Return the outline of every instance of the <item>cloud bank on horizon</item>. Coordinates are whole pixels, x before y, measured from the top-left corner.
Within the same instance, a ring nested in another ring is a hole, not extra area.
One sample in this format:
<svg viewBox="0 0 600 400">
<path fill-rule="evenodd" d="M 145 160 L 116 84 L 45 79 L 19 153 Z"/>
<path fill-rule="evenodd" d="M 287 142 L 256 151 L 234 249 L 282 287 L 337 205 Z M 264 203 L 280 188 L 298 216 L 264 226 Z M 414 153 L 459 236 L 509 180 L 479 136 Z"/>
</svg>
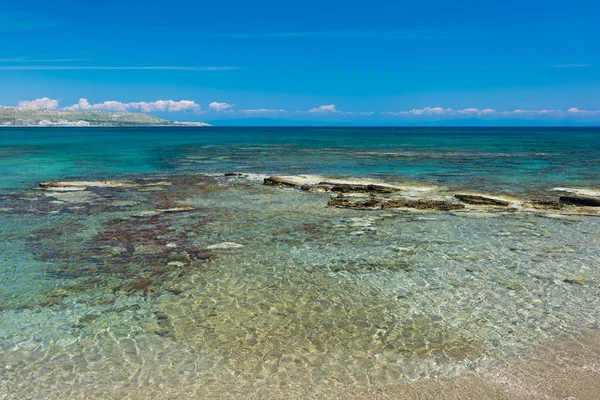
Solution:
<svg viewBox="0 0 600 400">
<path fill-rule="evenodd" d="M 42 98 L 30 101 L 18 101 L 18 108 L 29 109 L 53 109 L 51 110 L 58 109 L 59 104 L 58 100 L 50 99 L 47 97 Z"/>
<path fill-rule="evenodd" d="M 106 101 L 102 103 L 92 104 L 85 98 L 81 98 L 78 103 L 64 108 L 65 111 L 79 111 L 96 110 L 122 112 L 135 112 L 137 111 L 145 113 L 168 112 L 184 112 L 186 111 L 199 112 L 201 107 L 193 101 L 187 100 L 174 101 L 172 100 L 161 100 L 150 102 L 131 102 L 125 103 L 117 101 Z M 29 103 L 36 104 L 42 98 Z M 54 102 L 58 103 L 55 99 Z"/>
<path fill-rule="evenodd" d="M 257 109 L 235 109 L 235 105 L 224 102 L 213 102 L 209 103 L 206 111 L 202 110 L 201 105 L 192 100 L 165 100 L 132 102 L 106 101 L 99 103 L 90 103 L 87 98 L 82 98 L 75 104 L 60 108 L 58 100 L 46 97 L 33 100 L 19 101 L 17 107 L 25 109 L 43 109 L 67 111 L 102 111 L 125 112 L 161 113 L 223 114 L 234 119 L 240 116 L 253 117 L 286 116 L 291 117 L 299 115 L 321 115 L 356 117 L 371 117 L 377 115 L 392 117 L 404 117 L 410 119 L 420 118 L 459 119 L 477 118 L 491 120 L 498 119 L 515 118 L 556 117 L 554 118 L 600 117 L 600 110 L 587 110 L 574 107 L 566 109 L 529 109 L 497 110 L 489 108 L 470 108 L 458 109 L 438 107 L 428 107 L 397 111 L 340 111 L 335 104 L 327 104 L 305 110 L 293 110 L 261 108 Z"/>
</svg>

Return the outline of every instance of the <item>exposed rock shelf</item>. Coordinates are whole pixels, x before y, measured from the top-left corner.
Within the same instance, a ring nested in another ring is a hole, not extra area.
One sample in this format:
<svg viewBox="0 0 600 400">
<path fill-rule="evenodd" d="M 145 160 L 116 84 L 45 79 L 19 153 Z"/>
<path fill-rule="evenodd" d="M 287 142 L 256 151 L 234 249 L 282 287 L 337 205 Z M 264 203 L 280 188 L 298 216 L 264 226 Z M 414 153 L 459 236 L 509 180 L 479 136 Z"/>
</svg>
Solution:
<svg viewBox="0 0 600 400">
<path fill-rule="evenodd" d="M 136 186 L 136 184 L 132 182 L 118 181 L 69 181 L 47 182 L 43 182 L 39 184 L 40 188 L 47 190 L 54 191 L 67 191 L 71 190 L 75 191 L 80 190 L 84 190 L 89 187 L 107 188 L 111 188 L 132 186 Z"/>
<path fill-rule="evenodd" d="M 559 202 L 563 204 L 579 206 L 600 207 L 600 198 L 597 198 L 585 196 L 559 196 Z"/>
<path fill-rule="evenodd" d="M 352 208 L 378 208 L 385 209 L 406 208 L 410 208 L 422 210 L 430 210 L 447 211 L 465 209 L 465 205 L 443 201 L 433 200 L 422 200 L 380 199 L 373 198 L 366 200 L 360 200 L 342 197 L 335 197 L 328 201 L 329 206 Z"/>
<path fill-rule="evenodd" d="M 299 175 L 293 176 L 276 175 L 266 177 L 261 175 L 264 185 L 287 187 L 310 192 L 329 192 L 336 195 L 327 202 L 328 206 L 345 208 L 368 209 L 406 209 L 440 211 L 479 212 L 532 212 L 554 216 L 574 214 L 589 215 L 600 215 L 600 191 L 588 189 L 554 188 L 551 192 L 527 198 L 519 198 L 512 196 L 463 192 L 455 193 L 448 188 L 429 185 L 402 185 L 367 179 L 334 179 L 316 175 Z M 168 181 L 155 181 L 137 180 L 133 182 L 116 180 L 94 181 L 69 181 L 45 182 L 39 184 L 41 190 L 58 201 L 70 203 L 91 203 L 97 195 L 108 189 L 144 191 L 160 191 L 172 183 Z M 139 212 L 134 217 L 143 217 L 149 214 L 190 212 L 196 209 L 183 204 L 170 204 L 169 207 Z M 259 175 L 228 172 L 219 176 L 229 179 L 239 179 L 256 180 Z M 105 203 L 109 206 L 127 205 L 118 203 Z"/>
<path fill-rule="evenodd" d="M 488 205 L 508 207 L 511 204 L 507 201 L 494 198 L 486 197 L 478 195 L 460 194 L 456 194 L 453 196 L 460 201 L 464 203 L 475 205 Z"/>
<path fill-rule="evenodd" d="M 504 211 L 508 212 L 523 211 L 542 213 L 579 214 L 592 215 L 600 215 L 600 191 L 589 189 L 553 188 L 553 192 L 560 192 L 560 195 L 552 194 L 527 198 L 519 198 L 503 195 L 485 195 L 474 193 L 452 193 L 446 188 L 431 186 L 396 185 L 376 180 L 360 179 L 330 179 L 316 175 L 304 175 L 290 176 L 276 175 L 264 178 L 264 185 L 289 187 L 312 192 L 331 192 L 339 194 L 330 199 L 327 204 L 334 207 L 365 209 L 406 209 L 448 211 Z"/>
</svg>

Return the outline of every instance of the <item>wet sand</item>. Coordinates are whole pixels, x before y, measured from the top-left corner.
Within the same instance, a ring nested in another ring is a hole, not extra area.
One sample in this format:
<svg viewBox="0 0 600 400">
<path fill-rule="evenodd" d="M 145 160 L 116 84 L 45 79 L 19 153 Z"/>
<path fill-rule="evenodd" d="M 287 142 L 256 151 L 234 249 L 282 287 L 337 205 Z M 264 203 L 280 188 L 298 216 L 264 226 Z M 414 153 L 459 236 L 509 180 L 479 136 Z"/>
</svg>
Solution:
<svg viewBox="0 0 600 400">
<path fill-rule="evenodd" d="M 334 397 L 315 397 L 315 399 L 420 399 L 442 399 L 446 400 L 461 399 L 518 400 L 549 399 L 595 400 L 600 398 L 600 330 L 596 329 L 579 334 L 566 337 L 562 340 L 537 349 L 532 353 L 510 364 L 484 371 L 470 372 L 458 377 L 405 383 L 388 387 L 375 393 L 363 392 L 347 392 Z"/>
</svg>

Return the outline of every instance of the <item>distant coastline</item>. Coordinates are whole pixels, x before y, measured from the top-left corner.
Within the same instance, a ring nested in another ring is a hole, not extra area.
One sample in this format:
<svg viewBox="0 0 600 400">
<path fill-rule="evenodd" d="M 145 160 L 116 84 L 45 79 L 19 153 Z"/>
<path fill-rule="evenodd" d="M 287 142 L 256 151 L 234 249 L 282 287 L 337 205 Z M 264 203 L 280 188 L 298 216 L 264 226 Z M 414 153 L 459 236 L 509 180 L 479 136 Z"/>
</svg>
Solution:
<svg viewBox="0 0 600 400">
<path fill-rule="evenodd" d="M 170 122 L 170 121 L 164 124 L 110 124 L 112 125 L 107 124 L 73 125 L 62 125 L 58 124 L 48 125 L 12 125 L 4 124 L 0 125 L 0 129 L 5 128 L 35 128 L 39 129 L 50 128 L 119 128 L 152 127 L 192 127 L 214 127 L 210 124 L 201 122 Z"/>
<path fill-rule="evenodd" d="M 127 126 L 134 127 L 159 126 L 180 127 L 208 127 L 212 125 L 202 122 L 190 122 L 170 121 L 146 114 L 142 113 L 117 112 L 103 111 L 62 111 L 42 109 L 31 109 L 12 107 L 0 107 L 0 127 L 123 127 Z"/>
</svg>

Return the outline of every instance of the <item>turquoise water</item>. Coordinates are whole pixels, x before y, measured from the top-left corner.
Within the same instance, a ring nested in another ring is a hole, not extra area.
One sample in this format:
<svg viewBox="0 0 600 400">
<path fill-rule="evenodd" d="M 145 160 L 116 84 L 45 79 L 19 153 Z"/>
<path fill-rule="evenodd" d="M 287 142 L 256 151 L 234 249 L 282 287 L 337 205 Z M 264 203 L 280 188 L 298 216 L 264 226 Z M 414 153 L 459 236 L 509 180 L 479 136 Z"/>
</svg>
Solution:
<svg viewBox="0 0 600 400">
<path fill-rule="evenodd" d="M 407 381 L 458 377 L 471 370 L 479 373 L 521 357 L 564 335 L 600 327 L 600 219 L 592 216 L 515 212 L 433 212 L 339 209 L 326 206 L 330 193 L 309 193 L 290 188 L 265 186 L 255 175 L 224 177 L 223 172 L 317 174 L 328 176 L 380 178 L 390 182 L 423 183 L 526 196 L 560 186 L 600 189 L 600 129 L 362 129 L 303 128 L 115 129 L 0 129 L 0 397 L 13 399 L 104 398 L 331 398 L 351 389 L 373 392 Z M 44 180 L 126 180 L 134 183 L 112 187 L 91 187 L 70 193 L 37 188 Z M 161 212 L 176 207 L 189 207 L 185 212 Z"/>
<path fill-rule="evenodd" d="M 181 128 L 15 129 L 3 128 L 0 132 L 0 171 L 4 172 L 0 180 L 0 189 L 25 188 L 47 179 L 62 179 L 66 177 L 113 178 L 130 174 L 164 172 L 219 172 L 231 170 L 269 174 L 318 173 L 328 175 L 385 177 L 391 179 L 417 180 L 441 184 L 462 185 L 502 191 L 518 191 L 562 185 L 591 186 L 598 184 L 598 166 L 600 162 L 600 128 L 199 128 Z"/>
</svg>

